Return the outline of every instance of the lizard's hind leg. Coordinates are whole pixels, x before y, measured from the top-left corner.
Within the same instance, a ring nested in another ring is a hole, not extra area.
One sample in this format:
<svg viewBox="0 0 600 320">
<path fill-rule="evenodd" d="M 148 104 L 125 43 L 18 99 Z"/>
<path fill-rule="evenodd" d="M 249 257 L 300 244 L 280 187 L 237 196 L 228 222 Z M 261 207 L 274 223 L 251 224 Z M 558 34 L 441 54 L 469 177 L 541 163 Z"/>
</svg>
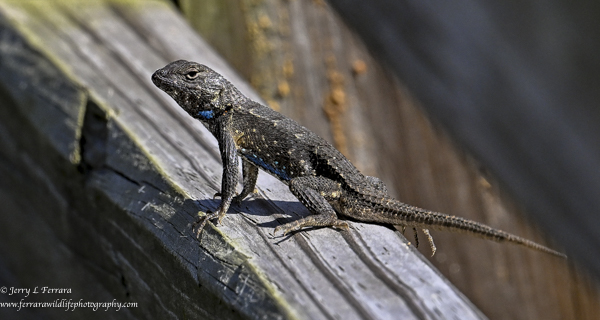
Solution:
<svg viewBox="0 0 600 320">
<path fill-rule="evenodd" d="M 433 238 L 430 233 L 428 229 L 422 229 L 423 232 L 426 236 L 429 242 L 430 247 L 432 252 L 431 257 L 433 257 L 436 252 L 437 248 L 436 247 Z"/>
<path fill-rule="evenodd" d="M 421 229 L 427 238 L 432 252 L 431 256 L 433 257 L 436 252 L 437 249 L 434 242 L 433 238 L 430 233 L 428 229 Z M 413 227 L 413 233 L 415 241 L 415 247 L 417 247 L 417 249 L 419 245 L 419 241 L 418 237 L 417 228 Z M 407 227 L 403 225 L 395 225 L 396 229 L 402 232 L 403 236 Z"/>
<path fill-rule="evenodd" d="M 339 184 L 332 180 L 324 177 L 314 177 L 300 177 L 290 180 L 289 185 L 290 191 L 297 197 L 300 202 L 308 208 L 313 215 L 293 221 L 275 228 L 274 233 L 277 234 L 280 230 L 285 235 L 291 232 L 307 227 L 325 227 L 325 226 L 348 229 L 348 223 L 338 219 L 335 211 L 328 201 L 337 201 L 341 195 L 341 188 Z"/>
</svg>

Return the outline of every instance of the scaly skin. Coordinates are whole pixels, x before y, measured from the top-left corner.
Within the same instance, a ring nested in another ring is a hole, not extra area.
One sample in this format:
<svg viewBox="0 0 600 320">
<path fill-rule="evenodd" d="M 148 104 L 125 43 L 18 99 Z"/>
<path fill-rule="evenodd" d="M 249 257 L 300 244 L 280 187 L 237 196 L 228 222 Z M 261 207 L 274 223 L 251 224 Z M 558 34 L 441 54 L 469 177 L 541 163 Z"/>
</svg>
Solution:
<svg viewBox="0 0 600 320">
<path fill-rule="evenodd" d="M 209 219 L 224 217 L 232 201 L 239 202 L 254 190 L 259 168 L 273 175 L 286 184 L 294 195 L 311 211 L 312 215 L 277 227 L 274 232 L 288 233 L 307 227 L 333 227 L 347 229 L 348 223 L 337 218 L 337 213 L 362 221 L 423 229 L 435 253 L 435 247 L 428 228 L 471 233 L 494 241 L 506 241 L 562 257 L 563 254 L 533 242 L 470 220 L 429 211 L 405 204 L 389 196 L 383 183 L 377 178 L 366 176 L 359 172 L 350 161 L 326 141 L 296 122 L 248 98 L 219 74 L 206 66 L 189 61 L 179 60 L 169 64 L 152 75 L 153 83 L 168 94 L 191 116 L 201 121 L 217 139 L 223 163 L 222 185 L 220 195 L 222 200 L 216 212 L 200 219 L 199 233 Z M 236 197 L 235 192 L 238 179 L 238 157 L 242 158 L 244 188 Z"/>
</svg>

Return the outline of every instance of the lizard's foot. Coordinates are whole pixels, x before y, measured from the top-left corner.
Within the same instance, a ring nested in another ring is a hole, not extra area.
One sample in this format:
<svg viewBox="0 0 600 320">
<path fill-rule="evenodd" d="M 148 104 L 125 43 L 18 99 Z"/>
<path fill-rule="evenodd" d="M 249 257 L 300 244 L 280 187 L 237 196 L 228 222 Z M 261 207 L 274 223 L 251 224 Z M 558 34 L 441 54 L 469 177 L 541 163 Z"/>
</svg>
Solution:
<svg viewBox="0 0 600 320">
<path fill-rule="evenodd" d="M 245 197 L 240 196 L 242 195 L 238 195 L 233 198 L 232 203 L 234 203 L 234 204 L 239 206 L 242 202 Z"/>
<path fill-rule="evenodd" d="M 207 214 L 209 213 L 205 214 L 207 215 L 201 216 L 192 224 L 192 230 L 197 227 L 196 233 L 196 237 L 199 239 L 202 232 L 207 222 L 212 219 L 216 218 L 219 216 L 215 213 Z"/>
<path fill-rule="evenodd" d="M 346 221 L 339 220 L 335 217 L 328 216 L 322 215 L 314 215 L 308 217 L 296 220 L 280 226 L 276 227 L 274 231 L 274 235 L 281 231 L 282 231 L 282 236 L 284 236 L 291 232 L 299 230 L 305 227 L 309 227 L 313 226 L 318 227 L 332 227 L 347 230 L 349 229 L 349 225 Z"/>
<path fill-rule="evenodd" d="M 423 232 L 426 236 L 429 242 L 430 247 L 432 251 L 431 257 L 433 257 L 437 249 L 435 245 L 434 241 L 428 229 L 422 229 Z"/>
<path fill-rule="evenodd" d="M 197 225 L 199 225 L 196 232 L 196 237 L 199 238 L 205 226 L 208 221 L 213 219 L 218 218 L 218 223 L 220 224 L 222 219 L 225 215 L 225 213 L 222 213 L 222 210 L 217 210 L 217 212 L 211 213 L 212 212 L 207 212 L 207 214 L 198 218 L 192 225 L 192 229 L 196 228 Z"/>
<path fill-rule="evenodd" d="M 417 229 L 415 228 L 413 228 L 413 233 L 415 241 L 415 247 L 418 248 L 419 246 L 419 242 Z"/>
</svg>

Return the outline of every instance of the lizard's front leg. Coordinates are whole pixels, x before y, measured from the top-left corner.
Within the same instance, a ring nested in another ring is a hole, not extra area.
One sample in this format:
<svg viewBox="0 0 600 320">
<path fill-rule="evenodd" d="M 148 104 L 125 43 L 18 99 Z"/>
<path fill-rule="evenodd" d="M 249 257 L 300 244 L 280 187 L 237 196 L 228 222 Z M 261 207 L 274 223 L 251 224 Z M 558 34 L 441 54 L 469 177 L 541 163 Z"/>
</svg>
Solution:
<svg viewBox="0 0 600 320">
<path fill-rule="evenodd" d="M 283 236 L 290 232 L 298 230 L 304 227 L 317 226 L 327 226 L 348 229 L 348 223 L 338 219 L 335 211 L 328 201 L 337 201 L 341 196 L 341 188 L 339 184 L 332 180 L 324 177 L 300 177 L 289 180 L 290 191 L 297 197 L 299 201 L 309 209 L 313 215 L 293 221 L 275 228 L 274 234 L 283 231 Z"/>
<path fill-rule="evenodd" d="M 241 193 L 234 197 L 232 202 L 239 205 L 245 197 L 246 198 L 249 194 L 253 193 L 256 187 L 256 183 L 258 175 L 259 168 L 254 165 L 245 159 L 243 162 L 242 160 L 243 182 L 243 189 Z M 221 196 L 220 191 L 213 196 L 213 199 Z"/>
<path fill-rule="evenodd" d="M 243 183 L 243 188 L 240 194 L 234 197 L 232 201 L 237 204 L 241 203 L 242 200 L 250 194 L 254 192 L 259 171 L 258 167 L 246 160 L 242 161 Z"/>
<path fill-rule="evenodd" d="M 228 210 L 234 197 L 238 180 L 238 156 L 236 150 L 236 145 L 232 136 L 227 129 L 228 123 L 225 118 L 221 123 L 217 123 L 215 126 L 214 134 L 218 141 L 223 167 L 222 182 L 220 196 L 221 194 L 221 202 L 216 212 L 213 213 L 200 218 L 195 224 L 200 224 L 196 235 L 199 236 L 208 220 L 218 218 L 220 223 Z"/>
</svg>

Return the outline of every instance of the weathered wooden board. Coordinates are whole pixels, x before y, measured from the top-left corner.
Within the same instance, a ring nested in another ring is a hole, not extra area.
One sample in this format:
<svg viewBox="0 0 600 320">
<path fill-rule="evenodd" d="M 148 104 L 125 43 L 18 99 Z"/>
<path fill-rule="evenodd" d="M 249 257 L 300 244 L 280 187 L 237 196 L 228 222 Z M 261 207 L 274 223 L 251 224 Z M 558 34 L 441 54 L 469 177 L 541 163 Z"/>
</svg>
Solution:
<svg viewBox="0 0 600 320">
<path fill-rule="evenodd" d="M 353 223 L 353 229 L 345 233 L 323 228 L 283 238 L 270 235 L 276 225 L 309 213 L 279 182 L 264 173 L 258 178 L 259 195 L 232 209 L 221 226 L 208 226 L 198 241 L 189 228 L 198 211 L 214 210 L 219 202 L 211 198 L 220 186 L 221 168 L 216 143 L 210 134 L 149 82 L 152 71 L 178 58 L 200 61 L 214 67 L 247 94 L 256 97 L 245 83 L 191 30 L 167 3 L 160 1 L 0 1 L 0 199 L 3 205 L 0 217 L 0 281 L 8 287 L 32 288 L 38 286 L 72 289 L 71 293 L 25 297 L 21 295 L 2 295 L 2 301 L 47 301 L 67 299 L 101 302 L 137 302 L 137 307 L 92 312 L 89 308 L 66 312 L 59 308 L 2 309 L 2 316 L 96 318 L 382 318 L 425 319 L 450 318 L 471 319 L 484 317 L 396 232 L 386 227 Z"/>
</svg>

